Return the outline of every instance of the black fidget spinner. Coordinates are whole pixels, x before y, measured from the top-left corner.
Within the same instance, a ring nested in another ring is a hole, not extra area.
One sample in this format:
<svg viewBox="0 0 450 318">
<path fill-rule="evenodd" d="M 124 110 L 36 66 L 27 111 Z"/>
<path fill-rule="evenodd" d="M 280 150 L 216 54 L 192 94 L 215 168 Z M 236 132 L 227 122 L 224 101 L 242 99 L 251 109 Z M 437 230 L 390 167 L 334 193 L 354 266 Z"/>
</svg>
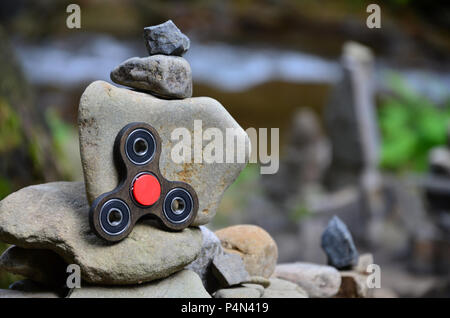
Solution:
<svg viewBox="0 0 450 318">
<path fill-rule="evenodd" d="M 165 228 L 171 230 L 180 230 L 189 226 L 196 217 L 198 209 L 198 200 L 195 190 L 187 183 L 167 180 L 161 174 L 159 167 L 159 162 L 162 144 L 159 135 L 153 127 L 145 123 L 129 123 L 117 135 L 114 146 L 114 157 L 119 174 L 120 182 L 116 189 L 101 195 L 94 200 L 90 209 L 89 218 L 91 229 L 100 237 L 112 242 L 120 241 L 131 232 L 135 224 L 142 216 L 155 216 Z"/>
</svg>

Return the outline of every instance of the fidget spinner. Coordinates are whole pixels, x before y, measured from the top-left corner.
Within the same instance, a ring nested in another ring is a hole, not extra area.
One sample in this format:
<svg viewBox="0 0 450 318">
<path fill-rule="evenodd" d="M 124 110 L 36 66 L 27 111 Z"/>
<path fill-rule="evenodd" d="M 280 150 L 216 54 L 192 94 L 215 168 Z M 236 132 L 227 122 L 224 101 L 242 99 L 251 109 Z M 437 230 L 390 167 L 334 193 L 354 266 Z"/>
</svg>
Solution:
<svg viewBox="0 0 450 318">
<path fill-rule="evenodd" d="M 90 209 L 89 217 L 91 229 L 100 237 L 112 242 L 120 241 L 130 233 L 137 221 L 143 217 L 156 217 L 167 230 L 180 230 L 189 226 L 196 217 L 198 209 L 198 199 L 195 191 L 189 184 L 177 181 L 170 181 L 164 178 L 160 172 L 159 163 L 162 145 L 160 137 L 153 127 L 145 123 L 129 123 L 117 135 L 114 146 L 114 158 L 118 169 L 120 182 L 116 189 L 101 195 L 94 200 Z"/>
</svg>

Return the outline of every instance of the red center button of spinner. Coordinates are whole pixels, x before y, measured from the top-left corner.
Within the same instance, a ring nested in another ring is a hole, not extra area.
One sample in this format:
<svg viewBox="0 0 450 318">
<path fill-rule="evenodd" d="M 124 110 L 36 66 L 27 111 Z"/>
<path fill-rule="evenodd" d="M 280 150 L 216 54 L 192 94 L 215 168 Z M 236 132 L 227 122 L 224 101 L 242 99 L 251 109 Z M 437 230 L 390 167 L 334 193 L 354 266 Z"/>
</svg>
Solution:
<svg viewBox="0 0 450 318">
<path fill-rule="evenodd" d="M 159 199 L 161 192 L 161 186 L 157 178 L 150 174 L 146 173 L 141 175 L 134 180 L 132 192 L 135 200 L 140 204 L 144 206 L 149 206 L 155 203 Z"/>
</svg>

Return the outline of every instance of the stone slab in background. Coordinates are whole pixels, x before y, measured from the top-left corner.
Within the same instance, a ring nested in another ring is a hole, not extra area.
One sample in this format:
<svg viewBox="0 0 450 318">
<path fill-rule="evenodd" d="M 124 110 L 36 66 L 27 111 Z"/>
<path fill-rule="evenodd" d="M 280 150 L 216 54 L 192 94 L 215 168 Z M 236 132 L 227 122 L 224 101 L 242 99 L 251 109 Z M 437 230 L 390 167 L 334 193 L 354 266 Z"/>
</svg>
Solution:
<svg viewBox="0 0 450 318">
<path fill-rule="evenodd" d="M 220 103 L 211 98 L 201 97 L 179 100 L 163 100 L 147 94 L 116 87 L 102 81 L 96 81 L 88 86 L 82 96 L 80 101 L 78 122 L 79 128 L 81 157 L 88 199 L 90 203 L 98 196 L 115 188 L 118 184 L 118 177 L 113 158 L 113 147 L 116 136 L 121 129 L 130 122 L 145 122 L 153 126 L 158 132 L 162 140 L 162 151 L 160 161 L 161 173 L 169 180 L 188 182 L 196 190 L 199 200 L 199 209 L 198 214 L 192 225 L 202 225 L 210 222 L 214 215 L 225 190 L 232 184 L 247 163 L 183 163 L 177 164 L 171 160 L 172 147 L 176 144 L 171 139 L 171 133 L 175 128 L 186 127 L 193 137 L 194 120 L 202 120 L 203 131 L 211 127 L 219 128 L 225 135 L 226 128 L 232 128 L 245 143 L 249 150 L 249 138 L 245 132 Z M 224 152 L 233 150 L 233 145 L 224 144 Z M 199 145 L 206 146 L 209 142 L 198 140 L 192 140 Z"/>
<path fill-rule="evenodd" d="M 180 56 L 187 52 L 190 46 L 190 42 L 189 38 L 180 31 L 172 21 L 173 20 L 169 20 L 161 24 L 144 28 L 144 39 L 147 49 L 147 50 L 150 55 L 160 54 L 171 55 L 178 55 Z"/>
<path fill-rule="evenodd" d="M 108 287 L 94 286 L 89 286 L 78 288 L 74 288 L 69 295 L 68 298 L 211 298 L 211 296 L 206 292 L 198 275 L 191 271 L 187 270 L 182 270 L 165 279 L 139 285 L 131 286 L 112 286 Z"/>
<path fill-rule="evenodd" d="M 21 275 L 30 279 L 36 282 L 51 286 L 62 286 L 65 284 L 67 264 L 64 261 L 59 255 L 49 250 L 41 249 L 26 249 L 15 246 L 10 246 L 0 257 L 0 269 L 11 273 Z"/>
<path fill-rule="evenodd" d="M 325 230 L 322 235 L 321 245 L 327 256 L 329 265 L 336 267 L 338 269 L 345 269 L 357 264 L 358 258 L 359 257 L 351 234 L 346 225 L 335 215 L 329 222 Z"/>
<path fill-rule="evenodd" d="M 49 249 L 61 256 L 69 264 L 74 263 L 80 265 L 82 278 L 88 282 L 100 284 L 133 284 L 163 278 L 182 269 L 196 258 L 201 249 L 201 231 L 196 228 L 188 228 L 180 232 L 168 232 L 155 227 L 153 223 L 143 222 L 137 224 L 129 236 L 117 244 L 110 244 L 97 237 L 90 230 L 88 218 L 89 207 L 86 199 L 84 184 L 80 182 L 56 182 L 26 187 L 10 195 L 0 202 L 0 240 L 12 244 L 25 248 Z"/>
<path fill-rule="evenodd" d="M 222 245 L 227 252 L 236 254 L 242 257 L 247 271 L 250 275 L 266 277 L 267 278 L 271 276 L 277 263 L 278 253 L 277 245 L 270 235 L 263 229 L 254 225 L 235 225 L 219 230 L 215 232 L 221 241 Z"/>
<path fill-rule="evenodd" d="M 308 298 L 308 293 L 296 284 L 282 279 L 274 278 L 270 278 L 270 286 L 264 290 L 264 294 L 263 294 L 262 298 Z"/>
<path fill-rule="evenodd" d="M 285 144 L 283 147 L 283 155 L 280 159 L 279 171 L 275 174 L 266 174 L 260 176 L 261 182 L 264 192 L 265 197 L 270 199 L 278 205 L 290 207 L 295 202 L 309 199 L 311 190 L 320 189 L 318 186 L 321 182 L 322 177 L 331 160 L 331 146 L 322 131 L 319 117 L 313 109 L 301 107 L 292 114 L 292 119 Z M 270 231 L 272 235 L 275 233 Z"/>
<path fill-rule="evenodd" d="M 332 189 L 336 189 L 358 183 L 362 172 L 366 169 L 376 170 L 379 159 L 379 134 L 376 115 L 374 94 L 375 90 L 374 57 L 372 51 L 367 47 L 355 42 L 346 42 L 343 48 L 341 63 L 343 74 L 342 78 L 331 91 L 329 101 L 324 109 L 324 125 L 332 144 L 332 163 L 327 172 L 327 183 Z"/>
<path fill-rule="evenodd" d="M 296 263 L 278 264 L 275 270 L 274 276 L 294 283 L 296 284 L 306 291 L 309 296 L 313 298 L 325 298 L 334 296 L 338 293 L 341 282 L 341 275 L 336 269 L 330 266 L 321 265 L 309 263 L 302 263 L 298 262 Z"/>
<path fill-rule="evenodd" d="M 141 90 L 147 91 L 158 96 L 165 98 L 176 98 L 180 99 L 192 97 L 192 72 L 189 64 L 184 58 L 180 57 L 160 55 L 153 55 L 153 56 L 141 58 L 137 57 L 130 58 L 123 62 L 110 73 L 111 80 L 118 84 Z"/>
</svg>

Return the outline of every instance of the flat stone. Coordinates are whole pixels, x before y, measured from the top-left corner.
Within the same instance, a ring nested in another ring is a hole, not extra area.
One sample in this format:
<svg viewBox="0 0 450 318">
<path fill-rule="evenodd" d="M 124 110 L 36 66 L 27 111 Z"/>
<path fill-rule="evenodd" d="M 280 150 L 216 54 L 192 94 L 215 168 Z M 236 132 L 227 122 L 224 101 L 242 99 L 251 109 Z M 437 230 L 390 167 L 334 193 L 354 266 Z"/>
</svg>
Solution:
<svg viewBox="0 0 450 318">
<path fill-rule="evenodd" d="M 329 222 L 325 230 L 322 235 L 321 241 L 321 245 L 327 256 L 329 265 L 336 267 L 338 269 L 345 269 L 357 264 L 358 258 L 358 254 L 352 236 L 347 227 L 336 215 Z"/>
<path fill-rule="evenodd" d="M 14 274 L 18 274 L 45 285 L 56 286 L 63 286 L 65 282 L 67 265 L 59 255 L 49 250 L 41 249 L 26 249 L 15 246 L 10 246 L 0 257 L 0 269 Z"/>
<path fill-rule="evenodd" d="M 206 292 L 198 275 L 191 271 L 187 270 L 183 270 L 164 279 L 133 286 L 112 286 L 108 287 L 96 286 L 83 286 L 80 288 L 74 288 L 69 295 L 68 298 L 211 298 L 211 296 Z"/>
<path fill-rule="evenodd" d="M 227 128 L 233 129 L 239 138 L 243 138 L 249 148 L 249 138 L 245 132 L 220 103 L 210 98 L 202 97 L 179 100 L 161 100 L 150 95 L 125 89 L 119 88 L 102 81 L 97 81 L 89 85 L 81 97 L 79 111 L 79 129 L 81 157 L 88 199 L 90 203 L 98 196 L 115 188 L 118 184 L 118 177 L 113 158 L 113 145 L 117 134 L 127 124 L 133 122 L 145 122 L 153 126 L 158 132 L 162 140 L 162 151 L 160 161 L 160 169 L 163 176 L 169 180 L 188 182 L 195 190 L 199 199 L 199 209 L 198 214 L 192 225 L 196 226 L 208 223 L 214 217 L 216 210 L 225 190 L 232 184 L 247 163 L 175 163 L 171 158 L 171 151 L 175 143 L 170 138 L 172 132 L 175 128 L 186 127 L 194 137 L 194 120 L 202 120 L 203 130 L 212 127 L 218 127 L 224 134 Z M 235 148 L 231 145 L 224 144 L 223 152 L 230 151 Z"/>
<path fill-rule="evenodd" d="M 264 288 L 265 289 L 262 285 L 258 284 L 248 283 L 242 283 L 241 286 L 248 288 L 250 288 L 258 290 L 260 293 L 260 295 L 261 297 L 264 292 Z"/>
<path fill-rule="evenodd" d="M 230 288 L 222 289 L 219 290 L 214 293 L 214 298 L 259 298 L 263 295 L 263 291 L 262 290 L 257 288 L 252 288 L 255 286 L 251 286 L 251 283 L 246 286 L 234 287 Z M 258 286 L 260 285 L 255 285 Z"/>
<path fill-rule="evenodd" d="M 240 284 L 240 283 L 248 281 L 250 277 L 248 273 L 245 268 L 244 264 L 241 257 L 235 254 L 223 253 L 225 254 L 218 255 L 213 259 L 212 266 L 212 272 L 217 279 L 219 283 L 220 287 L 227 287 Z"/>
<path fill-rule="evenodd" d="M 204 226 L 199 226 L 202 233 L 202 246 L 201 251 L 198 257 L 193 262 L 186 266 L 186 269 L 192 270 L 199 275 L 206 289 L 209 290 L 214 287 L 215 284 L 211 264 L 213 260 L 216 256 L 224 253 L 221 243 L 217 236 L 210 230 Z"/>
<path fill-rule="evenodd" d="M 111 80 L 118 84 L 150 92 L 155 95 L 165 98 L 176 98 L 180 99 L 187 98 L 192 96 L 192 72 L 189 64 L 184 58 L 172 56 L 157 55 L 143 58 L 135 57 L 128 59 L 115 68 L 110 74 Z"/>
<path fill-rule="evenodd" d="M 266 277 L 267 278 L 271 276 L 276 266 L 278 255 L 278 251 L 276 243 L 266 231 L 260 227 L 252 225 L 235 225 L 219 230 L 215 232 L 221 241 L 225 251 L 236 254 L 242 257 L 247 271 L 250 275 Z"/>
<path fill-rule="evenodd" d="M 256 284 L 264 287 L 265 288 L 269 287 L 270 285 L 270 280 L 264 277 L 258 276 L 251 276 L 247 282 L 244 283 Z"/>
<path fill-rule="evenodd" d="M 340 271 L 342 282 L 338 293 L 335 297 L 344 298 L 365 298 L 372 297 L 373 293 L 373 289 L 368 288 L 367 281 L 367 275 L 359 273 L 355 271 Z"/>
<path fill-rule="evenodd" d="M 297 285 L 291 282 L 282 279 L 274 278 L 270 278 L 270 286 L 264 290 L 264 294 L 263 294 L 262 298 L 308 298 L 307 292 Z"/>
<path fill-rule="evenodd" d="M 83 280 L 89 282 L 107 285 L 114 284 L 134 284 L 166 277 L 182 269 L 196 258 L 201 248 L 201 231 L 195 228 L 188 228 L 180 232 L 171 232 L 162 230 L 156 227 L 150 222 L 142 222 L 136 225 L 130 235 L 120 243 L 110 244 L 95 236 L 89 226 L 88 215 L 89 207 L 86 200 L 84 184 L 80 182 L 56 182 L 26 187 L 10 195 L 0 202 L 0 240 L 12 244 L 25 248 L 48 249 L 60 255 L 67 264 L 79 264 Z"/>
<path fill-rule="evenodd" d="M 338 291 L 341 284 L 341 277 L 338 271 L 334 268 L 330 266 L 320 265 L 308 263 L 302 263 L 299 262 L 295 263 L 290 263 L 277 265 L 274 275 L 275 277 L 290 281 L 296 284 L 306 291 L 309 296 L 313 298 L 320 298 L 331 297 L 337 294 Z"/>
<path fill-rule="evenodd" d="M 144 28 L 144 40 L 149 54 L 152 55 L 158 54 L 173 55 L 177 55 L 181 56 L 189 49 L 190 45 L 190 41 L 188 37 L 181 32 L 171 20 L 169 20 L 164 23 L 157 25 Z"/>
</svg>

